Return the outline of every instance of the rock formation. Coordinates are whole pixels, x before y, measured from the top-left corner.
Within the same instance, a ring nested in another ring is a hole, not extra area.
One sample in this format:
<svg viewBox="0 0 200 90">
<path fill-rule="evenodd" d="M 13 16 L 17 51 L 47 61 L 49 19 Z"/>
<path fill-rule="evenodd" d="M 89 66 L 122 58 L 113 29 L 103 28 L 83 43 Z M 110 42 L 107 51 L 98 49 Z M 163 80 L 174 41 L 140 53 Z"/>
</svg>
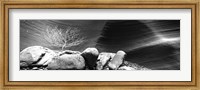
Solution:
<svg viewBox="0 0 200 90">
<path fill-rule="evenodd" d="M 20 59 L 19 57 L 20 61 L 20 68 L 26 67 L 29 66 L 36 64 L 37 65 L 46 65 L 51 61 L 54 56 L 56 56 L 56 53 L 53 51 L 47 48 L 46 48 L 39 46 L 33 46 L 29 47 L 20 52 Z"/>
<path fill-rule="evenodd" d="M 109 67 L 110 68 L 114 70 L 119 68 L 118 67 L 122 64 L 124 60 L 123 60 L 126 54 L 124 51 L 118 51 L 116 54 L 111 60 L 108 65 Z"/>
<path fill-rule="evenodd" d="M 96 68 L 97 70 L 101 70 L 104 69 L 104 68 L 108 63 L 115 55 L 115 53 L 111 53 L 103 52 L 101 53 L 100 53 L 97 60 L 97 64 Z"/>
<path fill-rule="evenodd" d="M 20 69 L 23 70 L 68 70 L 150 70 L 137 64 L 126 61 L 124 61 L 126 54 L 123 50 L 122 52 L 121 50 L 116 53 L 104 52 L 99 53 L 99 51 L 95 48 L 88 48 L 83 51 L 83 52 L 67 50 L 61 51 L 54 51 L 44 47 L 38 46 L 33 46 L 29 47 L 20 52 Z"/>
<path fill-rule="evenodd" d="M 91 70 L 95 69 L 96 64 L 99 53 L 97 49 L 95 48 L 88 48 L 84 50 L 81 55 L 84 57 L 86 64 L 87 68 L 89 68 Z"/>
<path fill-rule="evenodd" d="M 74 69 L 72 70 L 77 69 L 84 69 L 85 65 L 85 61 L 83 57 L 79 54 L 63 54 L 63 55 L 53 58 L 53 60 L 48 64 L 47 69 L 52 70 L 65 70 Z"/>
</svg>

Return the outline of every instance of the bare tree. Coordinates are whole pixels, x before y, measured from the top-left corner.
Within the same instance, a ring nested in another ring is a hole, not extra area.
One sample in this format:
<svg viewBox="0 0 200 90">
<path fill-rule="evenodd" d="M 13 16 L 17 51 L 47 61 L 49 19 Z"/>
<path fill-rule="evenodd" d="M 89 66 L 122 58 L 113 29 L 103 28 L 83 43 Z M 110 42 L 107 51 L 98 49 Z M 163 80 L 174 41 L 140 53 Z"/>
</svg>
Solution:
<svg viewBox="0 0 200 90">
<path fill-rule="evenodd" d="M 83 42 L 84 38 L 79 34 L 79 28 L 75 27 L 71 27 L 69 26 L 65 29 L 58 28 L 57 26 L 55 27 L 47 27 L 45 32 L 43 34 L 44 40 L 48 42 L 46 43 L 49 43 L 51 46 L 62 47 L 62 50 L 67 47 L 69 47 L 78 45 Z"/>
</svg>

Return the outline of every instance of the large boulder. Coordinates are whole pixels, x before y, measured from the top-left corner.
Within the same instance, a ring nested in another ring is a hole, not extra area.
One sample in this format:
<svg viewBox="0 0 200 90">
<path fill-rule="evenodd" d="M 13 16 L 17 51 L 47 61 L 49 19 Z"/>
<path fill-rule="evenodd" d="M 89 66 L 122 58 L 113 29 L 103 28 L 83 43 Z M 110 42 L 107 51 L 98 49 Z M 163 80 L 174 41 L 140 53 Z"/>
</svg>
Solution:
<svg viewBox="0 0 200 90">
<path fill-rule="evenodd" d="M 56 53 L 53 51 L 47 48 L 40 46 L 31 46 L 26 48 L 20 52 L 20 59 L 19 57 L 20 61 L 20 68 L 23 67 L 21 68 L 26 67 L 34 64 L 39 65 L 46 65 L 51 61 L 54 56 L 56 56 Z"/>
<path fill-rule="evenodd" d="M 20 58 L 19 56 L 20 62 L 20 67 L 23 67 L 21 68 L 26 67 L 27 67 L 33 63 L 37 61 L 38 60 L 34 60 L 31 53 L 29 52 L 23 52 L 25 53 L 20 53 Z"/>
<path fill-rule="evenodd" d="M 103 53 L 100 53 L 97 60 L 97 64 L 96 68 L 97 70 L 101 70 L 104 69 L 105 65 L 115 56 L 115 53 L 101 52 Z"/>
<path fill-rule="evenodd" d="M 99 53 L 99 51 L 95 48 L 88 48 L 84 50 L 81 55 L 82 55 L 85 60 L 87 68 L 91 70 L 94 70 L 96 65 L 97 60 Z"/>
<path fill-rule="evenodd" d="M 123 62 L 123 60 L 126 54 L 125 52 L 120 50 L 120 52 L 119 50 L 116 54 L 111 60 L 108 64 L 109 68 L 114 70 L 118 69 L 118 68 Z"/>
<path fill-rule="evenodd" d="M 83 57 L 79 54 L 63 54 L 63 55 L 52 58 L 54 59 L 48 64 L 47 69 L 50 70 L 68 70 L 72 69 L 75 70 L 80 69 L 84 69 L 85 65 L 85 61 Z"/>
</svg>

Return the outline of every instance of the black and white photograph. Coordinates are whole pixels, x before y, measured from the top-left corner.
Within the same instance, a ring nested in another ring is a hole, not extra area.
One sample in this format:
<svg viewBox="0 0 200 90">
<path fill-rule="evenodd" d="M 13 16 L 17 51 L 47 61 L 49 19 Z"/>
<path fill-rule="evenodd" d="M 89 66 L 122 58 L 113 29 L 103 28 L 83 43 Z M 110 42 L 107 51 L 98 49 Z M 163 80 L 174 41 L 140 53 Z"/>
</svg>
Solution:
<svg viewBox="0 0 200 90">
<path fill-rule="evenodd" d="M 180 70 L 180 20 L 117 20 L 61 20 L 56 20 L 32 19 L 34 20 L 26 19 L 20 19 L 20 47 L 15 47 L 20 49 L 19 60 L 20 70 Z"/>
</svg>

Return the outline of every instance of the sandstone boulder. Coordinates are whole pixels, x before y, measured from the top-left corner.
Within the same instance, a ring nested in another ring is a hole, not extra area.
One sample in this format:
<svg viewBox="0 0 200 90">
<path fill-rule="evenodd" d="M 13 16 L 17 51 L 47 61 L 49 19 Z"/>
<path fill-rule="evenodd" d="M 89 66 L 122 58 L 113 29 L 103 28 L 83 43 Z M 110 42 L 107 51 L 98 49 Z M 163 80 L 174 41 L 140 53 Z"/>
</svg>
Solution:
<svg viewBox="0 0 200 90">
<path fill-rule="evenodd" d="M 47 48 L 39 46 L 31 46 L 26 48 L 20 52 L 20 59 L 19 57 L 20 61 L 20 67 L 24 67 L 34 64 L 43 65 L 47 65 L 52 59 L 56 54 L 55 52 Z"/>
<path fill-rule="evenodd" d="M 124 51 L 118 51 L 116 54 L 111 60 L 108 64 L 109 68 L 110 68 L 114 70 L 116 70 L 123 62 L 123 60 L 126 54 Z"/>
<path fill-rule="evenodd" d="M 89 68 L 91 70 L 95 69 L 96 64 L 99 53 L 97 49 L 95 48 L 88 48 L 84 50 L 81 55 L 82 55 L 85 60 L 85 61 L 87 68 Z"/>
<path fill-rule="evenodd" d="M 85 65 L 85 61 L 83 57 L 79 54 L 63 54 L 63 55 L 52 58 L 54 59 L 48 64 L 47 69 L 50 70 L 63 70 L 78 69 L 84 69 Z"/>
<path fill-rule="evenodd" d="M 96 69 L 98 70 L 102 70 L 107 63 L 108 62 L 115 56 L 115 53 L 111 53 L 104 52 L 100 53 L 97 60 L 97 64 Z"/>
</svg>

